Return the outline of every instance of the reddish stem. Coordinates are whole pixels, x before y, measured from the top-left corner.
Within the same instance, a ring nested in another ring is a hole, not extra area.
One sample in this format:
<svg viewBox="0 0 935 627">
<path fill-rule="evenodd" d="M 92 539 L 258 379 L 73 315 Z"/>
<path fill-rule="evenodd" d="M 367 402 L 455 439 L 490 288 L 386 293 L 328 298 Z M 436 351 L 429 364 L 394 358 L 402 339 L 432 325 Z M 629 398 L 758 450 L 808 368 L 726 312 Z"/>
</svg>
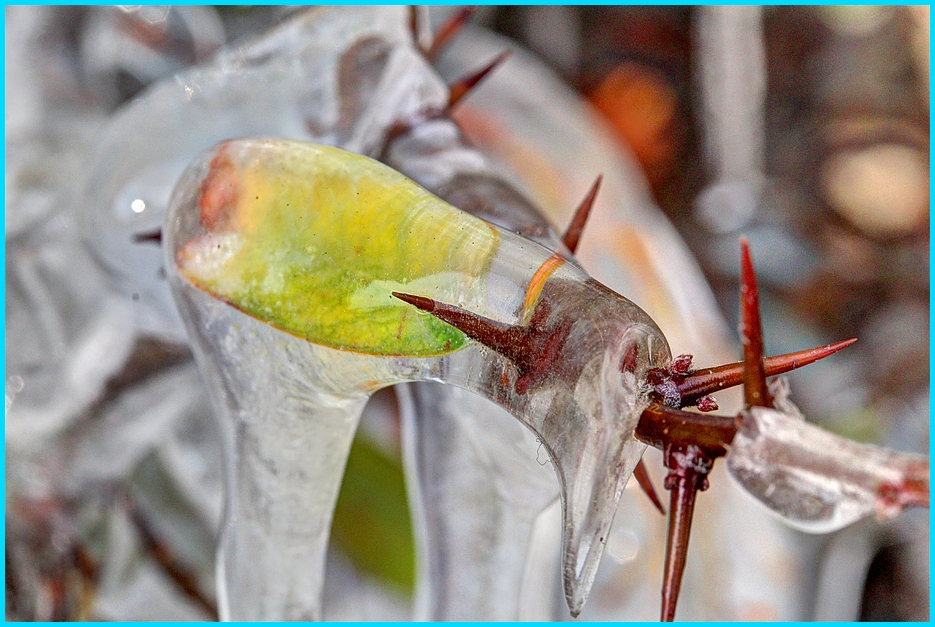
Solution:
<svg viewBox="0 0 935 627">
<path fill-rule="evenodd" d="M 689 412 L 671 407 L 657 401 L 652 401 L 642 413 L 634 434 L 640 440 L 663 451 L 669 444 L 689 445 L 696 446 L 713 459 L 725 454 L 737 431 L 737 418 Z"/>
</svg>

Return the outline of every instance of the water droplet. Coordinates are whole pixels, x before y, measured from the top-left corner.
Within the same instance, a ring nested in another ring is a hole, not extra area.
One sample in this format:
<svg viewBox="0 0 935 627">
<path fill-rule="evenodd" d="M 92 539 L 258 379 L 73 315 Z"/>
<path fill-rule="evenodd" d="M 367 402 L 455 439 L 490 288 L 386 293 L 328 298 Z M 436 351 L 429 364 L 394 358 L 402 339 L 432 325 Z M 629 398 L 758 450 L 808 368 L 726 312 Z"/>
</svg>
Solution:
<svg viewBox="0 0 935 627">
<path fill-rule="evenodd" d="M 131 202 L 131 208 L 134 213 L 138 214 L 143 212 L 146 208 L 146 204 L 144 200 L 137 198 Z"/>
</svg>

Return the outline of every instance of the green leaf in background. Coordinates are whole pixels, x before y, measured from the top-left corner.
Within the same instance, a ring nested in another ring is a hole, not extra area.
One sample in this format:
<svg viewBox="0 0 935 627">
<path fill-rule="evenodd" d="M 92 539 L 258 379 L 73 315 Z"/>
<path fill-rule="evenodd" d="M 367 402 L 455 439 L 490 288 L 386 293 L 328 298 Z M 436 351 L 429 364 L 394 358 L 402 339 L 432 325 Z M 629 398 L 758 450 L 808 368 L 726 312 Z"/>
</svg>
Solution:
<svg viewBox="0 0 935 627">
<path fill-rule="evenodd" d="M 342 485 L 335 510 L 332 528 L 332 539 L 359 571 L 369 574 L 411 596 L 414 586 L 414 544 L 403 471 L 400 461 L 392 458 L 359 434 L 352 444 Z"/>
</svg>

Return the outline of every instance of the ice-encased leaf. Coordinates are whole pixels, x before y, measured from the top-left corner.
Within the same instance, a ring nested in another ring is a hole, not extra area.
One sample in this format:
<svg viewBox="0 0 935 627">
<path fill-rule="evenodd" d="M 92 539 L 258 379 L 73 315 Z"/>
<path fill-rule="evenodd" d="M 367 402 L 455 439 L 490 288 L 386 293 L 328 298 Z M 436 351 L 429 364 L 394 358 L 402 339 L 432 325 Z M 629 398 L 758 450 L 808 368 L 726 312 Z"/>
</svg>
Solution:
<svg viewBox="0 0 935 627">
<path fill-rule="evenodd" d="M 421 289 L 423 294 L 444 300 L 454 300 L 484 273 L 498 244 L 498 234 L 481 220 L 452 208 L 397 172 L 369 158 L 335 148 L 280 139 L 231 141 L 220 145 L 197 171 L 205 176 L 196 194 L 203 234 L 184 243 L 176 258 L 181 273 L 197 286 L 244 311 L 290 333 L 321 344 L 364 353 L 390 355 L 430 355 L 458 350 L 467 340 L 461 332 L 433 318 L 416 315 L 407 304 L 391 296 L 392 291 Z"/>
</svg>

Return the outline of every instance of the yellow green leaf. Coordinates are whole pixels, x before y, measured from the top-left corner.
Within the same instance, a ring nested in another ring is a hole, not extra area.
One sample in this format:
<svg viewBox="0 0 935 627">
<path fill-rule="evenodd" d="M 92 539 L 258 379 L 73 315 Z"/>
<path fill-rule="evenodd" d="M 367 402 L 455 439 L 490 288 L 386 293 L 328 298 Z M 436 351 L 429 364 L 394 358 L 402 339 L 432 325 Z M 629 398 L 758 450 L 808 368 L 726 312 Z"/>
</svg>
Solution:
<svg viewBox="0 0 935 627">
<path fill-rule="evenodd" d="M 280 329 L 319 344 L 366 354 L 420 356 L 444 354 L 461 348 L 467 341 L 462 332 L 391 297 L 392 290 L 412 293 L 458 304 L 465 293 L 476 293 L 500 240 L 492 226 L 445 203 L 397 172 L 373 160 L 341 150 L 292 140 L 234 140 L 218 147 L 196 199 L 204 232 L 184 244 L 176 257 L 180 273 L 195 286 Z"/>
</svg>

